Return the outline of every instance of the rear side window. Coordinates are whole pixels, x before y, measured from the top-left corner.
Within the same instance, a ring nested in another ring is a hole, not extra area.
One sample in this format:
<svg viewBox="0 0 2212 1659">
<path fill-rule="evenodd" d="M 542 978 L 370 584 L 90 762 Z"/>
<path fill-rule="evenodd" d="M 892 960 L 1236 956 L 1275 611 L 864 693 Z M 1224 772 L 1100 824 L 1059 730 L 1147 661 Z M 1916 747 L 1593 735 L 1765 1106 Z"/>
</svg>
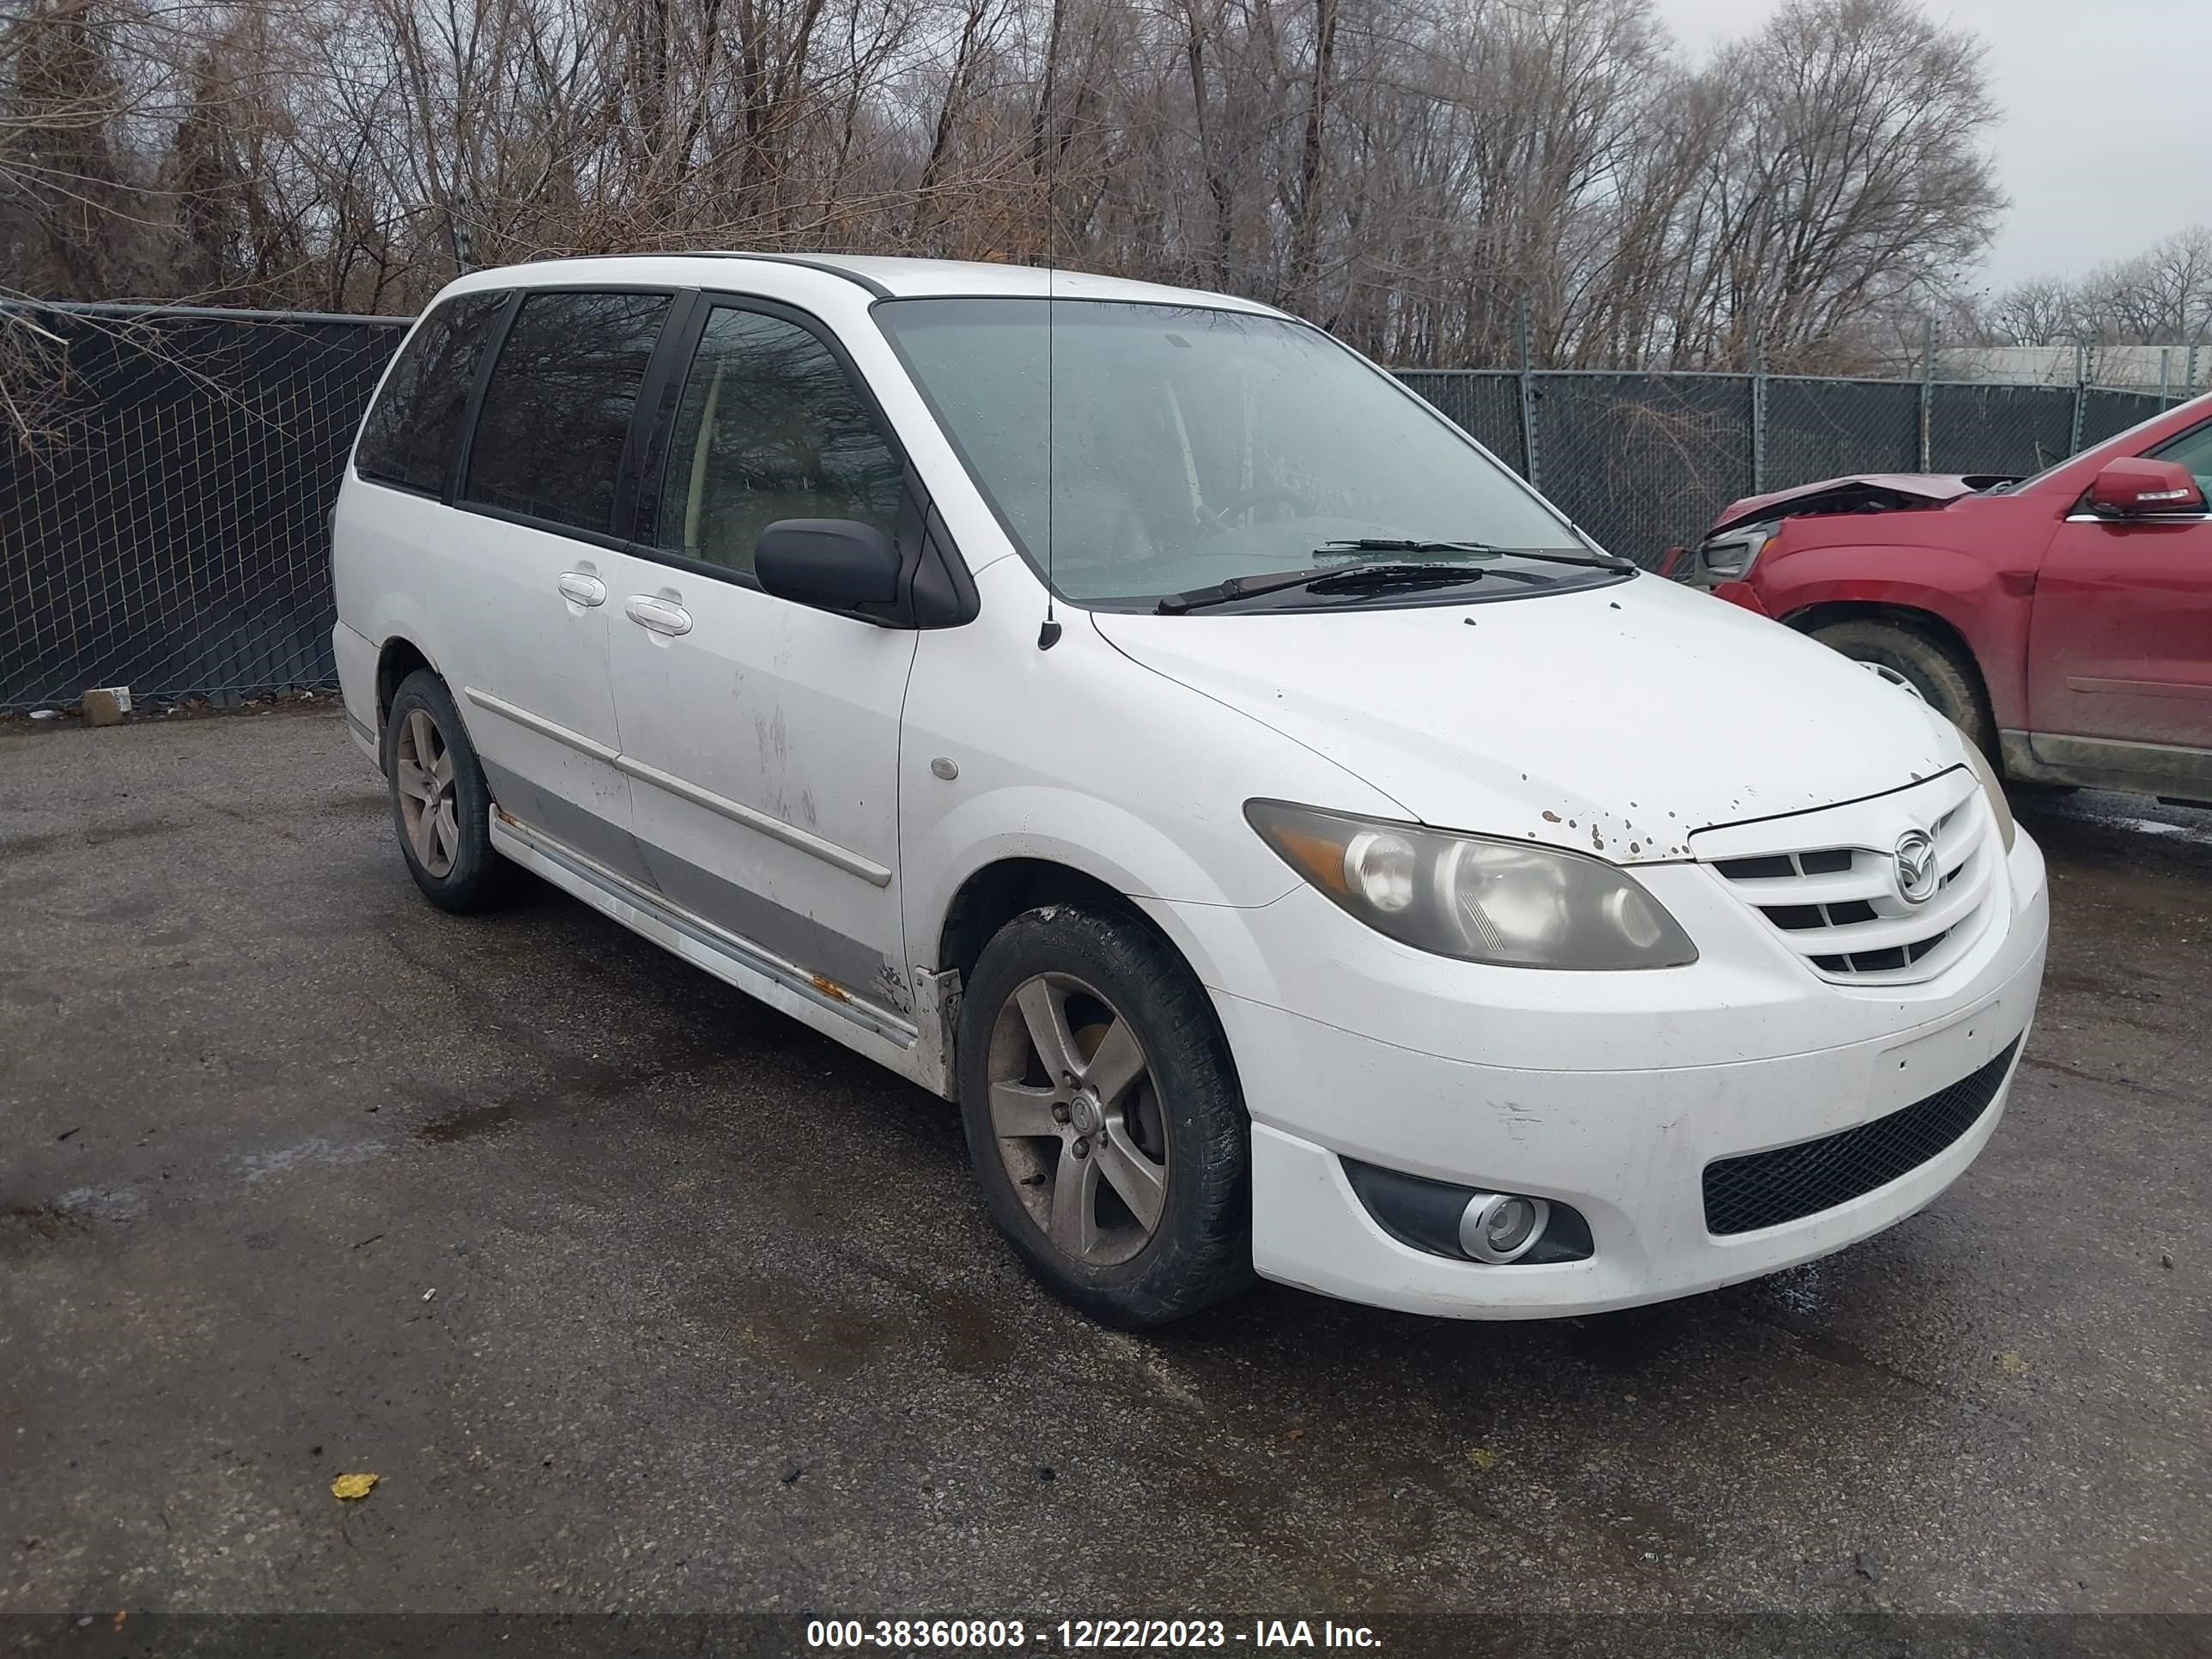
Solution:
<svg viewBox="0 0 2212 1659">
<path fill-rule="evenodd" d="M 477 422 L 463 495 L 467 501 L 604 535 L 613 532 L 617 473 L 634 408 L 669 301 L 665 295 L 544 292 L 526 298 L 501 346 Z"/>
<path fill-rule="evenodd" d="M 411 336 L 393 367 L 364 423 L 356 454 L 356 467 L 363 477 L 432 493 L 443 493 L 483 348 L 507 295 L 497 292 L 459 295 L 437 307 Z"/>
<path fill-rule="evenodd" d="M 789 320 L 740 308 L 717 306 L 711 311 L 686 380 L 662 487 L 653 538 L 659 544 L 703 562 L 750 574 L 759 535 L 769 524 L 793 517 L 857 520 L 895 536 L 902 494 L 902 470 L 842 364 L 814 334 Z"/>
</svg>

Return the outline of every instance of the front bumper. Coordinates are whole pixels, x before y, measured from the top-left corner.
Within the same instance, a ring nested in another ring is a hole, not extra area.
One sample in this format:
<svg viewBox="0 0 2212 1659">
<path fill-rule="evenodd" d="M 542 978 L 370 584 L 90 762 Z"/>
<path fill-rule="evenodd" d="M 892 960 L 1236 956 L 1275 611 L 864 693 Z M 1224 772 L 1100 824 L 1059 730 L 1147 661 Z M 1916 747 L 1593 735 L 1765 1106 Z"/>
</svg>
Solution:
<svg viewBox="0 0 2212 1659">
<path fill-rule="evenodd" d="M 1694 584 L 1706 586 L 1715 596 L 1764 617 L 1771 615 L 1757 592 L 1747 580 L 1732 579 L 1718 580 L 1709 584 Z"/>
<path fill-rule="evenodd" d="M 1449 1026 L 1433 1007 L 1417 1012 L 1421 1046 L 1382 1040 L 1262 1000 L 1213 989 L 1252 1118 L 1254 1261 L 1261 1275 L 1356 1301 L 1433 1315 L 1505 1319 L 1591 1313 L 1680 1297 L 1765 1274 L 1833 1251 L 1892 1225 L 1929 1203 L 1972 1163 L 2000 1121 L 2011 1077 L 1966 1132 L 1931 1158 L 1881 1186 L 1798 1220 L 1725 1237 L 1706 1230 L 1702 1176 L 1710 1162 L 1839 1133 L 1905 1108 L 1978 1071 L 2022 1036 L 2032 1021 L 2044 967 L 2049 903 L 2040 854 L 2024 834 L 2007 860 L 2005 915 L 1966 959 L 1935 982 L 1874 994 L 1825 984 L 1793 962 L 1787 975 L 1707 962 L 1662 988 L 1658 975 L 1528 975 L 1553 1005 L 1498 1024 L 1494 1009 L 1464 1008 Z M 1587 1261 L 1488 1266 L 1434 1255 L 1390 1237 L 1353 1194 L 1341 1161 L 1346 1156 L 1418 1176 L 1571 1204 L 1589 1221 L 1595 1249 Z M 1769 984 L 1770 1001 L 1741 1009 L 1662 1006 L 1738 988 L 1746 977 Z M 1577 996 L 1590 999 L 1579 1047 L 1563 1048 Z M 1804 1043 L 1818 1030 L 1850 1041 Z M 1492 1063 L 1492 1054 L 1538 1063 Z"/>
</svg>

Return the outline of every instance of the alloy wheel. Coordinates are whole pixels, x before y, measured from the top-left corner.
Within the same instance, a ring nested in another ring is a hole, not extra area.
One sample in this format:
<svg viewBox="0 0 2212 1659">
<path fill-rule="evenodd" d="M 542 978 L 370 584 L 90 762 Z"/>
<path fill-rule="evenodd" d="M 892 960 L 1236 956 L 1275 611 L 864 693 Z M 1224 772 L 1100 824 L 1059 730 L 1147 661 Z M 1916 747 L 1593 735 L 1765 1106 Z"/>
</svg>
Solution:
<svg viewBox="0 0 2212 1659">
<path fill-rule="evenodd" d="M 395 747 L 395 780 L 403 830 L 419 864 L 433 878 L 442 878 L 452 872 L 460 846 L 453 759 L 434 720 L 425 708 L 409 709 L 401 725 Z"/>
<path fill-rule="evenodd" d="M 1040 1231 L 1060 1254 L 1091 1267 L 1116 1265 L 1137 1255 L 1159 1231 L 1168 1188 L 1170 1157 L 1164 1116 L 1148 1060 L 1133 1024 L 1097 989 L 1071 975 L 1048 972 L 1024 981 L 1003 1004 L 993 1028 L 988 1056 L 988 1109 L 999 1152 L 1017 1194 Z"/>
</svg>

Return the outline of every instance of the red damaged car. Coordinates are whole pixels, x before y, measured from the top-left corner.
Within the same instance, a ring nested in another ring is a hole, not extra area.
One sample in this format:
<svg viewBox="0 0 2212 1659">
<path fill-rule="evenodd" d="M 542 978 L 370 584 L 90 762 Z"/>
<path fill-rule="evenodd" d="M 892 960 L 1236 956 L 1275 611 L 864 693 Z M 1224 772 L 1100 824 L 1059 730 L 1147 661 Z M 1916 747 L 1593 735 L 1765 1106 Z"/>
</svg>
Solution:
<svg viewBox="0 0 2212 1659">
<path fill-rule="evenodd" d="M 1735 501 L 1695 550 L 1671 551 L 1662 571 L 1798 629 L 1910 686 L 1955 721 L 2014 780 L 2136 791 L 2203 805 L 2212 799 L 2212 396 L 2179 406 L 2029 478 L 1911 474 L 1842 477 Z"/>
</svg>

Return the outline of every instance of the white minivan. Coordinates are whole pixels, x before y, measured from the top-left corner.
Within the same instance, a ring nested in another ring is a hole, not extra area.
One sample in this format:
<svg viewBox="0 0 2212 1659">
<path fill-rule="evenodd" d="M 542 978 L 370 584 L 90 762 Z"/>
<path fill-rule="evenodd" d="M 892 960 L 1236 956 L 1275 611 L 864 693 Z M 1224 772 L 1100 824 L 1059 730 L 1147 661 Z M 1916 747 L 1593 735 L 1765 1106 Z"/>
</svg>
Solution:
<svg viewBox="0 0 2212 1659">
<path fill-rule="evenodd" d="M 1828 1253 L 1911 1216 L 1960 1176 L 1994 1132 L 2039 994 L 2048 927 L 2045 866 L 1978 753 L 1929 708 L 1820 644 L 1615 559 L 1391 376 L 1296 318 L 1225 296 L 1036 269 L 883 258 L 702 254 L 562 260 L 471 274 L 443 292 L 397 354 L 367 416 L 335 510 L 336 651 L 351 732 L 387 778 L 404 859 L 433 903 L 483 908 L 517 866 L 957 1105 L 991 1218 L 1045 1285 L 1102 1320 L 1142 1326 L 1192 1313 L 1260 1276 L 1395 1309 L 1484 1318 L 1587 1314 L 1717 1287 Z"/>
</svg>

